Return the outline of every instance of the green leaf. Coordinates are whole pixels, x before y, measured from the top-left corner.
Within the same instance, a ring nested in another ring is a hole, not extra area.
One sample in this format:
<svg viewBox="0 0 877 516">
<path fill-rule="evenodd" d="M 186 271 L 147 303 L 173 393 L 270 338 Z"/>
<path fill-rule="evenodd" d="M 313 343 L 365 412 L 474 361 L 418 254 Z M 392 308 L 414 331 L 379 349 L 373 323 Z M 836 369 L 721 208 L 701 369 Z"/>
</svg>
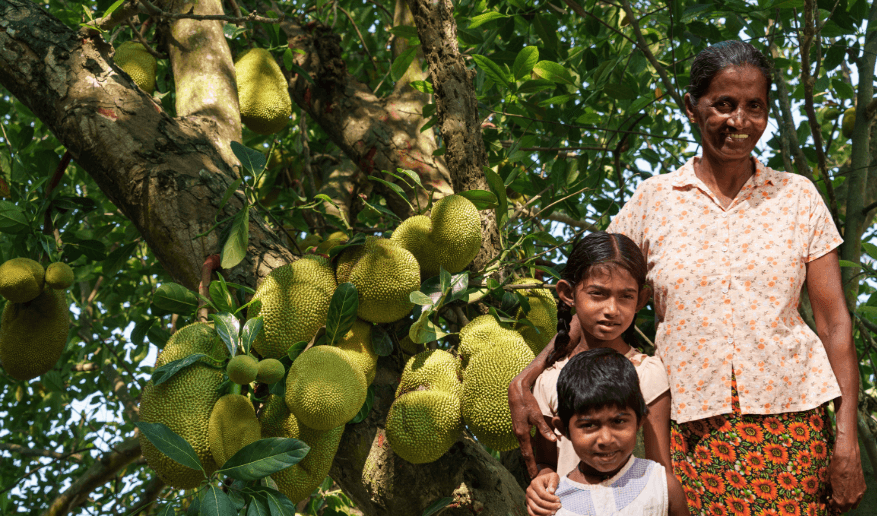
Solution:
<svg viewBox="0 0 877 516">
<path fill-rule="evenodd" d="M 411 87 L 423 93 L 430 94 L 435 93 L 432 85 L 429 81 L 421 80 L 417 81 L 412 81 L 410 84 Z"/>
<path fill-rule="evenodd" d="M 419 344 L 432 342 L 449 335 L 449 334 L 436 327 L 429 318 L 433 312 L 431 311 L 423 311 L 415 323 L 410 327 L 409 334 L 409 338 L 415 343 Z"/>
<path fill-rule="evenodd" d="M 414 291 L 409 294 L 409 300 L 413 303 L 417 305 L 424 306 L 430 306 L 434 303 L 433 299 L 428 296 L 422 292 L 418 291 Z"/>
<path fill-rule="evenodd" d="M 267 506 L 270 512 L 271 516 L 296 516 L 296 510 L 295 505 L 284 495 L 278 491 L 264 486 L 258 486 L 252 489 L 253 495 L 265 500 Z"/>
<path fill-rule="evenodd" d="M 391 78 L 395 81 L 399 81 L 405 74 L 416 57 L 417 46 L 412 46 L 402 52 L 393 62 L 391 68 Z"/>
<path fill-rule="evenodd" d="M 154 370 L 151 378 L 154 386 L 160 385 L 168 380 L 180 371 L 192 364 L 197 362 L 207 355 L 200 353 L 196 353 L 169 363 L 159 367 Z"/>
<path fill-rule="evenodd" d="M 249 505 L 247 511 L 246 516 L 271 516 L 270 512 L 266 506 L 261 499 L 254 497 L 250 497 Z"/>
<path fill-rule="evenodd" d="M 258 316 L 248 320 L 244 325 L 241 336 L 241 342 L 244 353 L 249 353 L 253 342 L 254 342 L 263 327 L 263 316 Z"/>
<path fill-rule="evenodd" d="M 408 25 L 400 25 L 391 28 L 387 31 L 398 37 L 406 39 L 419 38 L 417 30 L 415 27 Z"/>
<path fill-rule="evenodd" d="M 152 304 L 160 309 L 168 312 L 186 316 L 194 313 L 198 306 L 198 299 L 196 295 L 184 287 L 175 283 L 165 283 L 158 287 L 153 297 Z"/>
<path fill-rule="evenodd" d="M 437 513 L 449 505 L 453 502 L 453 498 L 449 497 L 444 497 L 434 502 L 427 507 L 424 511 L 421 516 L 431 516 Z"/>
<path fill-rule="evenodd" d="M 84 240 L 68 240 L 65 244 L 65 254 L 70 256 L 72 260 L 75 254 L 75 257 L 84 256 L 90 260 L 95 261 L 103 261 L 106 257 L 106 247 L 102 242 L 97 240 L 86 239 Z"/>
<path fill-rule="evenodd" d="M 236 516 L 237 512 L 227 494 L 218 487 L 211 484 L 204 489 L 201 494 L 200 514 L 203 516 Z"/>
<path fill-rule="evenodd" d="M 508 17 L 508 16 L 495 11 L 492 11 L 473 17 L 467 29 L 473 29 L 478 27 L 491 21 Z"/>
<path fill-rule="evenodd" d="M 255 175 L 265 167 L 266 163 L 266 159 L 263 153 L 251 148 L 247 147 L 236 141 L 232 141 L 230 144 L 232 150 L 235 156 L 239 161 L 245 170 L 251 173 L 250 174 Z"/>
<path fill-rule="evenodd" d="M 163 505 L 159 508 L 155 514 L 155 516 L 175 516 L 176 512 L 173 504 L 169 503 Z"/>
<path fill-rule="evenodd" d="M 247 482 L 259 479 L 288 468 L 298 463 L 306 456 L 310 449 L 308 445 L 298 439 L 273 437 L 258 440 L 242 448 L 226 461 L 218 471 L 236 479 Z"/>
<path fill-rule="evenodd" d="M 498 201 L 496 195 L 491 192 L 483 190 L 468 190 L 457 194 L 471 201 L 476 207 L 480 212 L 480 210 L 496 208 L 498 205 Z"/>
<path fill-rule="evenodd" d="M 332 297 L 328 311 L 326 321 L 326 333 L 330 345 L 336 344 L 349 330 L 352 325 L 355 321 L 359 304 L 359 295 L 355 286 L 350 282 L 339 284 Z"/>
<path fill-rule="evenodd" d="M 690 6 L 686 8 L 682 15 L 681 20 L 682 23 L 686 23 L 703 14 L 707 12 L 711 11 L 715 8 L 714 4 L 708 3 L 710 4 L 695 4 Z M 779 0 L 784 1 L 786 0 Z"/>
<path fill-rule="evenodd" d="M 484 71 L 487 76 L 495 83 L 500 84 L 508 88 L 509 84 L 505 72 L 493 61 L 485 56 L 476 54 L 476 55 L 471 56 L 479 68 Z"/>
<path fill-rule="evenodd" d="M 389 356 L 393 350 L 393 342 L 386 330 L 379 326 L 372 326 L 370 335 L 372 348 L 375 354 L 379 356 Z"/>
<path fill-rule="evenodd" d="M 141 421 L 134 424 L 141 432 L 161 453 L 177 463 L 190 468 L 203 471 L 197 454 L 190 444 L 184 439 L 175 433 L 165 425 L 161 423 L 150 423 Z"/>
<path fill-rule="evenodd" d="M 857 263 L 851 261 L 845 260 L 839 260 L 840 267 L 842 267 L 861 268 L 861 265 Z"/>
<path fill-rule="evenodd" d="M 112 4 L 104 13 L 104 17 L 109 16 L 126 0 L 118 0 Z"/>
<path fill-rule="evenodd" d="M 250 206 L 244 206 L 243 209 L 234 216 L 230 233 L 221 252 L 221 267 L 224 269 L 231 269 L 240 263 L 246 255 L 248 242 L 249 222 L 248 212 Z"/>
<path fill-rule="evenodd" d="M 501 228 L 508 216 L 508 202 L 506 194 L 506 189 L 502 179 L 496 172 L 489 168 L 485 168 L 484 171 L 485 175 L 492 192 L 497 196 L 498 204 L 496 211 L 497 226 Z"/>
<path fill-rule="evenodd" d="M 863 242 L 862 245 L 863 250 L 872 258 L 877 258 L 877 245 L 867 242 Z"/>
<path fill-rule="evenodd" d="M 408 205 L 412 210 L 414 209 L 404 192 L 404 191 L 400 186 L 396 184 L 377 177 L 372 175 L 372 176 L 367 177 L 371 180 L 376 181 L 383 184 L 389 188 L 394 192 L 400 196 Z"/>
<path fill-rule="evenodd" d="M 243 182 L 243 178 L 239 178 L 230 184 L 223 196 L 219 204 L 217 210 L 217 214 L 225 206 L 230 198 L 237 190 Z"/>
<path fill-rule="evenodd" d="M 769 9 L 798 8 L 802 8 L 805 4 L 805 0 L 776 0 L 770 5 Z M 690 8 L 686 10 L 686 15 L 690 9 Z M 683 21 L 685 21 L 684 18 L 685 14 L 683 17 Z"/>
<path fill-rule="evenodd" d="M 567 70 L 561 65 L 552 61 L 543 60 L 538 62 L 534 65 L 533 70 L 539 77 L 557 83 L 566 84 L 574 86 L 575 85 L 572 78 Z"/>
<path fill-rule="evenodd" d="M 871 315 L 877 316 L 877 307 L 873 306 L 863 305 L 864 306 L 859 306 L 856 311 L 862 314 Z"/>
<path fill-rule="evenodd" d="M 217 281 L 212 281 L 210 284 L 208 289 L 211 301 L 218 311 L 233 313 L 235 310 L 233 305 L 234 301 L 231 295 L 223 282 Z"/>
<path fill-rule="evenodd" d="M 422 188 L 423 186 L 419 175 L 415 171 L 401 168 L 397 168 L 397 172 L 409 178 Z"/>
<path fill-rule="evenodd" d="M 357 415 L 348 422 L 348 424 L 355 424 L 360 422 L 364 420 L 368 415 L 371 411 L 374 403 L 374 391 L 372 386 L 369 386 L 366 399 L 363 404 Z"/>
<path fill-rule="evenodd" d="M 552 268 L 540 265 L 536 265 L 535 267 L 536 269 L 548 274 L 554 278 L 558 280 L 562 279 L 560 274 Z"/>
<path fill-rule="evenodd" d="M 226 344 L 230 357 L 235 356 L 239 342 L 240 324 L 237 318 L 228 313 L 209 314 L 210 319 L 214 321 L 214 328 L 222 340 Z"/>
<path fill-rule="evenodd" d="M 304 351 L 308 344 L 308 341 L 299 341 L 290 346 L 290 347 L 287 351 L 287 356 L 293 361 Z"/>
<path fill-rule="evenodd" d="M 305 70 L 300 66 L 298 64 L 292 63 L 289 69 L 299 75 L 305 78 L 311 85 L 317 85 L 313 79 L 306 70 Z"/>
<path fill-rule="evenodd" d="M 539 52 L 538 47 L 532 46 L 526 46 L 516 56 L 512 69 L 515 80 L 520 80 L 530 75 L 539 58 Z"/>
</svg>

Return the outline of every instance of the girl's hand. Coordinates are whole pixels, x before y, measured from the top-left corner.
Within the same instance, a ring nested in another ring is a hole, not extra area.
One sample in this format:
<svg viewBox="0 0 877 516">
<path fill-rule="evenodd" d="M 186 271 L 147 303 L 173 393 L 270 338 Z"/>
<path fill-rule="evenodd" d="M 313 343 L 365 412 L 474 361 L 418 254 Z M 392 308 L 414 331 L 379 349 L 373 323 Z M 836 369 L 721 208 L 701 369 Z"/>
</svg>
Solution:
<svg viewBox="0 0 877 516">
<path fill-rule="evenodd" d="M 554 495 L 559 481 L 559 475 L 549 468 L 544 468 L 539 473 L 531 482 L 526 491 L 526 499 L 528 514 L 531 516 L 547 516 L 552 515 L 561 508 L 560 499 Z"/>
<path fill-rule="evenodd" d="M 864 495 L 866 487 L 864 479 L 858 442 L 848 438 L 843 438 L 839 436 L 829 465 L 829 483 L 831 490 L 830 504 L 843 513 L 857 507 Z"/>
</svg>

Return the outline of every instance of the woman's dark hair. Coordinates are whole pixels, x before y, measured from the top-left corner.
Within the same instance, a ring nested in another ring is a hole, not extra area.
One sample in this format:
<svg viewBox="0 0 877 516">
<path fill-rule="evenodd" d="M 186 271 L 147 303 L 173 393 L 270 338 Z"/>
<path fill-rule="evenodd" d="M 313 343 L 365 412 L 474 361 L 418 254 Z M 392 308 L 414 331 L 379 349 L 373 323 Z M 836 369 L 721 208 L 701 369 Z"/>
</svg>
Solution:
<svg viewBox="0 0 877 516">
<path fill-rule="evenodd" d="M 610 272 L 614 267 L 628 271 L 642 290 L 646 280 L 647 266 L 641 250 L 631 239 L 621 234 L 599 231 L 587 235 L 574 245 L 560 279 L 567 281 L 575 290 L 579 282 L 586 278 L 595 270 L 605 270 Z M 569 355 L 574 346 L 569 337 L 570 325 L 572 317 L 571 307 L 560 299 L 558 306 L 558 323 L 553 352 L 548 356 L 548 366 L 560 359 Z M 624 341 L 632 345 L 638 342 L 633 323 L 624 333 Z"/>
<path fill-rule="evenodd" d="M 632 363 L 618 352 L 610 348 L 594 348 L 582 352 L 573 357 L 561 371 L 557 382 L 558 416 L 564 423 L 568 435 L 571 418 L 577 414 L 583 414 L 606 407 L 622 407 L 631 409 L 636 415 L 638 423 L 649 412 L 641 392 L 638 376 Z"/>
<path fill-rule="evenodd" d="M 772 85 L 771 65 L 765 56 L 751 44 L 735 40 L 728 40 L 710 46 L 698 53 L 693 62 L 691 67 L 688 91 L 694 105 L 706 93 L 714 76 L 729 66 L 744 67 L 742 66 L 753 66 L 761 72 L 767 82 L 767 99 Z"/>
</svg>

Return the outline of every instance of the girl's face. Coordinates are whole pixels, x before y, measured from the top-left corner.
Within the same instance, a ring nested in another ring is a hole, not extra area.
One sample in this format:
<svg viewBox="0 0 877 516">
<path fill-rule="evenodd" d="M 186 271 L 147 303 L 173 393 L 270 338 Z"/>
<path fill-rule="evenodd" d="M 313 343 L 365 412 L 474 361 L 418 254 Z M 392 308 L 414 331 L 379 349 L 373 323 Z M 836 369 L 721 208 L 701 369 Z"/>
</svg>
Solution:
<svg viewBox="0 0 877 516">
<path fill-rule="evenodd" d="M 621 336 L 633 322 L 636 312 L 648 301 L 648 290 L 640 288 L 630 272 L 620 267 L 593 267 L 588 275 L 574 287 L 569 282 L 562 280 L 557 284 L 557 291 L 560 298 L 574 309 L 589 348 L 598 347 L 610 347 L 622 352 L 628 349 Z"/>
</svg>

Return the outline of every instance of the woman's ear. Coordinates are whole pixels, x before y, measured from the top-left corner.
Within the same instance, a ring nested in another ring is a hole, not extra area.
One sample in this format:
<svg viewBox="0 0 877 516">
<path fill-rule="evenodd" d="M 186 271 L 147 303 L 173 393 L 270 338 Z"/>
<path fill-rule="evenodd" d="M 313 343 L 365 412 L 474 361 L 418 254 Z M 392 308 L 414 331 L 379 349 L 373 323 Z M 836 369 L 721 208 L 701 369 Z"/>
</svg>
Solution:
<svg viewBox="0 0 877 516">
<path fill-rule="evenodd" d="M 695 106 L 692 98 L 690 94 L 686 93 L 684 96 L 684 99 L 686 114 L 692 124 L 696 125 L 697 123 Z"/>
<path fill-rule="evenodd" d="M 565 280 L 559 280 L 556 286 L 556 290 L 559 298 L 570 307 L 575 307 L 575 299 L 574 286 L 569 282 Z"/>
<path fill-rule="evenodd" d="M 640 290 L 637 303 L 636 310 L 638 311 L 644 307 L 648 302 L 651 297 L 652 292 L 651 290 L 651 286 L 647 285 L 643 285 L 643 286 Z"/>
</svg>

